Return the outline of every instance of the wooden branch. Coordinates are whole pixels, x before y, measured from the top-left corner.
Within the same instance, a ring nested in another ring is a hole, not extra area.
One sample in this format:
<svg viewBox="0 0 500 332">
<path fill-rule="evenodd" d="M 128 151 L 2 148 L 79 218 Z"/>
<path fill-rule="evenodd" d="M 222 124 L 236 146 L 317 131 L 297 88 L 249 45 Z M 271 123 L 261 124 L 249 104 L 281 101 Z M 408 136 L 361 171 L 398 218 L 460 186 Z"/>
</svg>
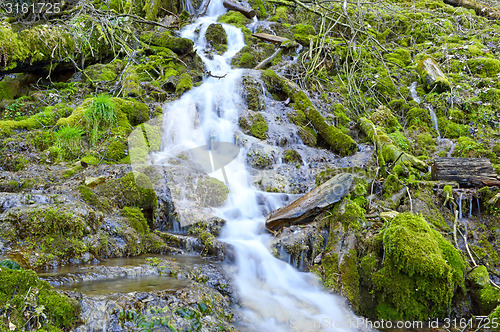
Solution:
<svg viewBox="0 0 500 332">
<path fill-rule="evenodd" d="M 268 42 L 274 43 L 280 45 L 285 42 L 289 41 L 289 39 L 284 37 L 273 35 L 265 33 L 254 33 L 252 36 Z"/>
<path fill-rule="evenodd" d="M 200 17 L 205 15 L 207 10 L 210 3 L 210 0 L 207 0 L 204 4 L 199 14 L 197 14 L 197 17 Z"/>
<path fill-rule="evenodd" d="M 278 55 L 281 51 L 281 49 L 279 47 L 272 55 L 265 59 L 257 65 L 254 69 L 257 70 L 261 69 L 268 65 L 274 58 L 278 56 Z"/>
<path fill-rule="evenodd" d="M 500 20 L 500 11 L 495 8 L 487 6 L 477 1 L 467 0 L 443 0 L 444 3 L 450 5 L 457 7 L 463 7 L 469 9 L 473 9 L 478 16 L 482 16 L 487 18 L 491 20 Z"/>
<path fill-rule="evenodd" d="M 241 13 L 247 17 L 251 19 L 255 16 L 256 16 L 256 11 L 251 8 L 243 6 L 237 3 L 233 2 L 229 0 L 223 0 L 223 6 L 228 9 L 230 10 L 237 11 Z"/>
<path fill-rule="evenodd" d="M 218 79 L 225 78 L 227 75 L 227 73 L 221 76 L 218 76 L 211 73 L 211 71 L 208 71 L 207 74 L 211 77 L 217 78 Z"/>
</svg>

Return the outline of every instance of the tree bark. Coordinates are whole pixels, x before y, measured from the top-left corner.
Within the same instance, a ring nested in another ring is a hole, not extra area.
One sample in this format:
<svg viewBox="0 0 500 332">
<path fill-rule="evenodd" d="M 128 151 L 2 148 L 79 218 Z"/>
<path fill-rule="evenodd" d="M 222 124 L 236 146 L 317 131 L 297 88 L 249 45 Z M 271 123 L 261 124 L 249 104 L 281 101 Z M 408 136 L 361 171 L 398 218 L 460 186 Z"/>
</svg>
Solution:
<svg viewBox="0 0 500 332">
<path fill-rule="evenodd" d="M 256 16 L 256 11 L 251 8 L 243 6 L 237 3 L 227 0 L 223 0 L 223 5 L 224 7 L 229 9 L 230 10 L 237 11 L 241 13 L 247 17 L 251 19 L 255 16 Z"/>
<path fill-rule="evenodd" d="M 469 9 L 473 9 L 477 15 L 485 17 L 492 20 L 500 20 L 500 11 L 494 8 L 485 5 L 479 2 L 470 0 L 443 0 L 444 3 L 450 5 L 457 7 L 463 7 Z"/>
<path fill-rule="evenodd" d="M 495 172 L 489 159 L 485 158 L 436 158 L 431 168 L 433 181 L 434 180 L 456 181 L 463 187 L 500 186 L 500 181 Z"/>
</svg>

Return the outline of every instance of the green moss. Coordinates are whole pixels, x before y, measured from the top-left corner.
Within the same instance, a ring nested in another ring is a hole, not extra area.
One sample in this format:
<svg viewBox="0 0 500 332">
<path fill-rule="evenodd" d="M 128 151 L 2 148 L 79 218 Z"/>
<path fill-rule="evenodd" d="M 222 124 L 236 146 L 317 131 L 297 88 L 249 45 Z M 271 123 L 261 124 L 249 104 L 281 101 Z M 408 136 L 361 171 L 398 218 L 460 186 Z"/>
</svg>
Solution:
<svg viewBox="0 0 500 332">
<path fill-rule="evenodd" d="M 140 85 L 140 79 L 134 66 L 129 66 L 124 72 L 122 78 L 122 89 L 121 94 L 125 97 L 137 97 L 142 95 L 143 91 Z"/>
<path fill-rule="evenodd" d="M 363 225 L 366 224 L 366 220 L 365 215 L 366 211 L 357 204 L 356 202 L 346 198 L 342 207 L 338 210 L 334 209 L 332 213 L 336 216 L 336 220 L 342 223 L 345 229 L 351 228 L 358 229 Z"/>
<path fill-rule="evenodd" d="M 262 114 L 258 113 L 250 117 L 251 124 L 250 129 L 250 134 L 255 137 L 263 140 L 267 138 L 268 125 L 265 119 Z"/>
<path fill-rule="evenodd" d="M 459 287 L 464 288 L 464 276 L 465 265 L 459 252 L 437 232 L 431 229 L 423 217 L 405 212 L 397 215 L 389 224 L 386 231 L 382 233 L 383 241 L 385 245 L 385 258 L 384 267 L 373 275 L 373 284 L 378 300 L 376 311 L 378 318 L 396 320 L 424 320 L 444 316 L 455 291 Z"/>
<path fill-rule="evenodd" d="M 267 15 L 267 14 L 264 2 L 263 0 L 249 0 L 248 2 L 253 9 L 257 12 L 257 17 L 261 19 L 265 18 Z"/>
<path fill-rule="evenodd" d="M 139 208 L 124 207 L 121 211 L 121 214 L 126 217 L 129 224 L 133 229 L 143 236 L 149 233 L 149 227 L 147 221 L 142 212 Z"/>
<path fill-rule="evenodd" d="M 394 194 L 400 191 L 403 187 L 396 175 L 390 174 L 384 182 L 384 196 L 385 198 L 389 198 Z"/>
<path fill-rule="evenodd" d="M 472 299 L 478 310 L 480 314 L 486 315 L 493 311 L 496 306 L 500 305 L 500 290 L 494 287 L 490 283 L 490 279 L 489 274 L 485 266 L 479 265 L 472 270 L 468 275 L 468 279 L 471 283 L 471 293 Z"/>
<path fill-rule="evenodd" d="M 145 42 L 152 45 L 168 48 L 177 54 L 185 54 L 190 53 L 193 49 L 194 42 L 186 38 L 181 38 L 173 37 L 169 31 L 160 33 L 145 33 L 140 37 L 141 41 Z"/>
<path fill-rule="evenodd" d="M 0 136 L 6 135 L 10 135 L 16 130 L 30 130 L 53 126 L 57 120 L 57 115 L 53 113 L 49 108 L 43 111 L 32 116 L 28 118 L 17 121 L 13 120 L 0 120 Z"/>
<path fill-rule="evenodd" d="M 186 73 L 184 73 L 180 75 L 178 83 L 176 87 L 176 93 L 181 94 L 188 90 L 192 89 L 193 87 L 193 83 L 190 75 Z"/>
<path fill-rule="evenodd" d="M 495 59 L 493 58 L 479 57 L 477 58 L 470 59 L 467 63 L 472 73 L 484 78 L 490 77 L 493 78 L 500 72 L 500 60 Z"/>
<path fill-rule="evenodd" d="M 122 68 L 122 64 L 120 60 L 116 60 L 111 63 L 105 64 L 97 64 L 87 67 L 85 71 L 86 76 L 93 81 L 115 81 Z"/>
<path fill-rule="evenodd" d="M 3 269 L 0 275 L 0 307 L 4 310 L 9 310 L 8 316 L 0 318 L 0 328 L 5 331 L 9 331 L 9 322 L 19 327 L 27 325 L 25 319 L 30 318 L 35 326 L 37 312 L 40 312 L 40 316 L 41 327 L 47 331 L 60 331 L 69 329 L 76 324 L 80 308 L 77 301 L 70 298 L 53 290 L 48 282 L 40 280 L 34 271 L 28 270 L 19 270 Z M 46 320 L 41 318 L 42 314 L 46 316 Z"/>
<path fill-rule="evenodd" d="M 360 306 L 360 288 L 358 268 L 357 261 L 357 254 L 356 250 L 352 249 L 345 255 L 339 269 L 340 273 L 342 288 L 342 293 L 349 301 L 355 311 L 358 311 Z"/>
<path fill-rule="evenodd" d="M 98 210 L 105 211 L 109 210 L 110 206 L 108 201 L 106 198 L 97 196 L 92 190 L 86 186 L 81 185 L 77 187 L 77 189 L 84 200 L 85 202 L 98 209 Z"/>
<path fill-rule="evenodd" d="M 203 206 L 207 206 L 218 207 L 222 205 L 226 200 L 228 196 L 229 191 L 226 185 L 222 182 L 212 177 L 207 176 L 198 180 L 196 191 L 197 196 Z"/>
<path fill-rule="evenodd" d="M 91 165 L 95 166 L 98 165 L 100 160 L 94 156 L 90 155 L 86 156 L 79 160 L 87 165 Z"/>
<path fill-rule="evenodd" d="M 117 112 L 122 112 L 126 115 L 128 120 L 132 126 L 136 126 L 141 123 L 145 122 L 149 120 L 149 107 L 145 104 L 135 99 L 130 99 L 112 98 L 112 101 Z"/>
<path fill-rule="evenodd" d="M 500 305 L 496 307 L 494 311 L 493 310 L 489 316 L 491 322 L 499 322 L 500 320 Z M 493 327 L 492 325 L 493 329 L 493 331 L 500 331 L 500 326 Z"/>
<path fill-rule="evenodd" d="M 251 22 L 251 20 L 249 19 L 241 13 L 236 11 L 228 11 L 228 12 L 222 15 L 218 18 L 218 22 L 226 24 L 230 24 L 235 26 L 239 28 L 245 28 L 247 24 Z"/>
<path fill-rule="evenodd" d="M 333 126 L 328 125 L 317 109 L 314 107 L 309 99 L 302 90 L 293 95 L 294 105 L 293 103 L 294 108 L 304 112 L 308 120 L 310 120 L 312 124 L 319 134 L 328 144 L 334 151 L 344 156 L 352 154 L 357 150 L 357 145 L 351 137 L 345 134 L 339 129 Z"/>
<path fill-rule="evenodd" d="M 411 60 L 411 55 L 409 50 L 404 48 L 397 48 L 391 53 L 389 53 L 383 56 L 388 61 L 392 62 L 402 67 L 405 67 L 411 64 L 412 58 Z"/>
<path fill-rule="evenodd" d="M 302 159 L 300 155 L 296 150 L 292 149 L 287 149 L 284 154 L 284 158 L 287 163 L 298 163 L 302 162 Z"/>
<path fill-rule="evenodd" d="M 273 17 L 269 20 L 272 21 L 282 23 L 286 23 L 287 21 L 288 7 L 284 6 L 278 6 L 275 11 L 275 13 Z"/>
<path fill-rule="evenodd" d="M 305 46 L 309 46 L 309 38 L 312 38 L 316 36 L 316 32 L 313 26 L 306 24 L 297 24 L 291 27 L 291 29 L 294 35 L 295 40 L 301 44 Z"/>
<path fill-rule="evenodd" d="M 370 120 L 375 124 L 384 128 L 385 131 L 389 133 L 399 130 L 402 127 L 396 117 L 392 113 L 392 111 L 387 107 L 382 105 L 377 108 L 377 110 L 370 115 Z"/>
<path fill-rule="evenodd" d="M 53 204 L 36 206 L 27 209 L 11 209 L 5 217 L 5 222 L 8 222 L 14 226 L 16 230 L 16 239 L 25 246 L 28 251 L 28 255 L 35 253 L 30 259 L 29 263 L 33 268 L 45 265 L 48 261 L 56 258 L 65 262 L 74 257 L 79 257 L 88 249 L 81 239 L 86 235 L 98 229 L 102 223 L 102 218 L 99 214 L 92 210 L 87 211 L 73 204 L 58 205 Z"/>
<path fill-rule="evenodd" d="M 224 53 L 227 49 L 227 42 L 228 44 L 227 36 L 222 24 L 210 24 L 207 29 L 205 36 L 207 43 L 211 46 L 216 50 L 218 54 Z"/>
</svg>

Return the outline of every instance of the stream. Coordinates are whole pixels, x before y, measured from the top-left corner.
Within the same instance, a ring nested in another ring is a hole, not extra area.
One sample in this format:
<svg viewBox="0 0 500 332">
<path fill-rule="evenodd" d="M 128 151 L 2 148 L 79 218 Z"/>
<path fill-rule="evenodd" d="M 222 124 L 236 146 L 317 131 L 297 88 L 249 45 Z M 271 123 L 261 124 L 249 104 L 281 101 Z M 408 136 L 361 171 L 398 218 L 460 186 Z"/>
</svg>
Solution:
<svg viewBox="0 0 500 332">
<path fill-rule="evenodd" d="M 297 195 L 264 192 L 254 186 L 255 169 L 251 175 L 247 156 L 252 147 L 260 143 L 267 149 L 283 153 L 282 139 L 284 130 L 296 130 L 290 125 L 282 125 L 268 118 L 278 139 L 269 139 L 264 143 L 243 133 L 238 126 L 238 119 L 245 107 L 242 95 L 244 70 L 231 68 L 231 60 L 245 45 L 243 32 L 234 26 L 222 24 L 227 36 L 227 50 L 222 54 L 215 53 L 205 38 L 206 29 L 226 12 L 221 0 L 211 0 L 207 14 L 181 30 L 181 36 L 193 40 L 196 50 L 210 75 L 204 79 L 201 85 L 183 94 L 181 98 L 163 106 L 162 150 L 150 155 L 152 163 L 164 168 L 167 183 L 173 192 L 176 185 L 181 187 L 181 199 L 176 201 L 172 195 L 180 221 L 170 229 L 180 234 L 188 225 L 191 215 L 183 217 L 180 207 L 187 201 L 197 201 L 189 193 L 188 181 L 183 178 L 168 177 L 174 166 L 171 162 L 187 151 L 196 152 L 194 158 L 180 158 L 187 162 L 197 162 L 211 176 L 225 183 L 229 189 L 229 197 L 222 207 L 211 209 L 212 215 L 226 220 L 218 239 L 231 248 L 231 258 L 236 263 L 228 265 L 221 272 L 221 266 L 209 261 L 198 261 L 194 258 L 167 257 L 167 270 L 160 270 L 150 258 L 148 265 L 143 257 L 126 260 L 114 259 L 100 265 L 45 272 L 41 277 L 60 289 L 83 293 L 82 308 L 83 324 L 77 331 L 120 330 L 118 319 L 112 317 L 119 300 L 134 303 L 143 301 L 143 293 L 152 298 L 149 303 L 163 303 L 164 293 L 174 293 L 184 287 L 189 288 L 198 275 L 207 275 L 205 284 L 228 296 L 234 296 L 235 327 L 242 331 L 355 331 L 362 319 L 355 316 L 349 309 L 345 299 L 327 292 L 313 274 L 301 272 L 273 255 L 270 250 L 273 237 L 264 231 L 265 217 L 269 212 L 290 203 Z M 316 150 L 304 153 L 303 169 L 293 166 L 303 178 L 297 182 L 310 190 L 314 185 L 315 172 L 322 161 L 324 167 L 331 167 L 336 157 L 330 152 Z M 298 151 L 310 151 L 297 136 L 292 134 L 288 144 L 293 144 Z M 276 166 L 268 172 L 275 172 L 286 166 L 277 158 Z M 231 279 L 230 292 L 226 287 L 225 274 Z M 337 165 L 349 166 L 349 160 L 340 160 Z M 192 178 L 197 175 L 188 171 L 181 174 Z M 259 79 L 258 72 L 252 70 L 250 75 Z M 312 163 L 316 165 L 316 169 L 308 166 Z"/>
<path fill-rule="evenodd" d="M 284 202 L 275 195 L 260 192 L 251 184 L 244 156 L 247 148 L 243 147 L 237 158 L 218 170 L 216 166 L 210 175 L 226 182 L 230 190 L 230 196 L 225 206 L 217 210 L 215 214 L 226 220 L 220 239 L 233 247 L 237 267 L 234 277 L 235 289 L 240 302 L 241 320 L 239 328 L 249 331 L 280 331 L 301 330 L 313 331 L 333 327 L 336 331 L 349 330 L 349 320 L 354 318 L 341 298 L 328 293 L 323 289 L 312 274 L 302 273 L 272 255 L 269 249 L 272 238 L 263 232 L 266 213 L 258 202 L 257 196 L 263 197 L 271 210 L 281 207 Z M 180 152 L 202 146 L 209 146 L 215 142 L 236 143 L 236 137 L 244 136 L 237 125 L 238 119 L 238 109 L 240 105 L 242 69 L 232 69 L 230 65 L 232 57 L 244 46 L 244 37 L 240 29 L 223 24 L 228 40 L 227 51 L 221 55 L 212 53 L 205 39 L 205 33 L 210 24 L 217 23 L 217 17 L 226 12 L 221 0 L 211 0 L 206 16 L 183 29 L 180 36 L 194 40 L 196 51 L 205 64 L 206 70 L 216 76 L 224 76 L 224 78 L 209 77 L 205 79 L 202 85 L 184 94 L 181 99 L 164 107 L 163 151 L 156 156 L 156 162 L 164 161 Z M 210 153 L 210 162 L 212 166 L 217 163 L 214 155 Z M 325 321 L 330 322 L 328 326 L 318 326 Z"/>
</svg>

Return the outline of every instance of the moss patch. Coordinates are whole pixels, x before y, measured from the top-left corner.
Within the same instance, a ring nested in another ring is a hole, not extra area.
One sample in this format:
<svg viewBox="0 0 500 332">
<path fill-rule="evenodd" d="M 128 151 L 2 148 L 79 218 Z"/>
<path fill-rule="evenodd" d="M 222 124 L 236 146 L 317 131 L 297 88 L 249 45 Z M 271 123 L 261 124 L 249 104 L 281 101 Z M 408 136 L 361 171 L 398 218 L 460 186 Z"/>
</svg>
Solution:
<svg viewBox="0 0 500 332">
<path fill-rule="evenodd" d="M 373 283 L 378 299 L 378 304 L 376 310 L 377 316 L 382 319 L 401 320 L 425 320 L 432 317 L 443 317 L 453 296 L 456 289 L 464 286 L 464 275 L 465 265 L 459 252 L 437 232 L 431 229 L 423 217 L 406 212 L 398 215 L 391 221 L 386 231 L 382 234 L 385 245 L 385 257 L 384 267 L 373 275 Z"/>
</svg>

